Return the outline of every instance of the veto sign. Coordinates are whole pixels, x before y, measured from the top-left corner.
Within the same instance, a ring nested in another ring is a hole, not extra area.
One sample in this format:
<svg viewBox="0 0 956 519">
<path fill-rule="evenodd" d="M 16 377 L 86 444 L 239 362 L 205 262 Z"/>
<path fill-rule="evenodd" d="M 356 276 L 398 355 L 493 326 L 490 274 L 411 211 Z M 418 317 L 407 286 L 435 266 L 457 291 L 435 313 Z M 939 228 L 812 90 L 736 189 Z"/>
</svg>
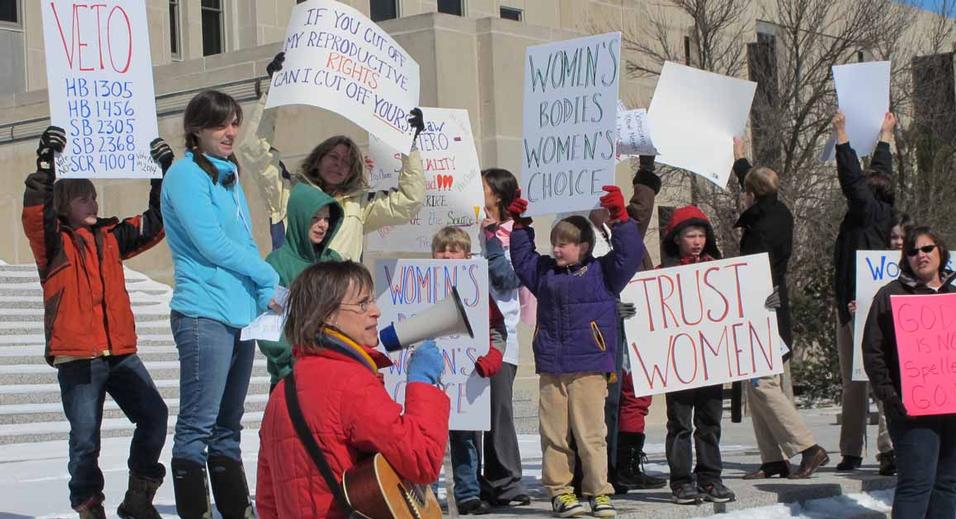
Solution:
<svg viewBox="0 0 956 519">
<path fill-rule="evenodd" d="M 909 416 L 918 416 L 956 413 L 956 294 L 934 295 L 890 296 L 894 322 L 901 378 L 902 400 Z"/>
<path fill-rule="evenodd" d="M 436 341 L 446 364 L 441 377 L 441 386 L 451 401 L 449 429 L 469 431 L 490 430 L 490 402 L 489 379 L 480 377 L 474 370 L 475 359 L 487 353 L 489 345 L 489 296 L 487 262 L 483 259 L 463 260 L 402 259 L 376 261 L 375 285 L 379 291 L 377 302 L 382 314 L 378 323 L 383 327 L 415 315 L 448 297 L 453 287 L 457 287 L 475 337 L 470 339 L 467 335 L 444 337 Z M 389 354 L 394 365 L 383 370 L 386 389 L 397 403 L 404 403 L 407 365 L 413 351 L 407 349 Z"/>
<path fill-rule="evenodd" d="M 55 160 L 57 176 L 61 178 L 160 178 L 162 173 L 150 155 L 150 143 L 158 134 L 148 26 L 144 0 L 102 0 L 94 3 L 69 0 L 47 0 L 39 3 L 42 12 L 51 124 L 63 128 L 67 134 L 67 146 Z"/>
<path fill-rule="evenodd" d="M 765 308 L 765 300 L 773 291 L 767 253 L 637 273 L 621 294 L 621 300 L 634 303 L 639 310 L 636 316 L 624 321 L 631 372 L 636 396 L 651 395 L 759 377 L 782 372 L 781 344 L 775 311 Z"/>
<path fill-rule="evenodd" d="M 285 60 L 282 70 L 273 75 L 266 108 L 295 104 L 312 105 L 338 113 L 384 141 L 394 149 L 408 154 L 412 143 L 412 133 L 408 132 L 407 112 L 419 104 L 419 66 L 403 48 L 385 31 L 354 8 L 331 0 L 310 0 L 293 7 L 284 46 Z"/>
</svg>

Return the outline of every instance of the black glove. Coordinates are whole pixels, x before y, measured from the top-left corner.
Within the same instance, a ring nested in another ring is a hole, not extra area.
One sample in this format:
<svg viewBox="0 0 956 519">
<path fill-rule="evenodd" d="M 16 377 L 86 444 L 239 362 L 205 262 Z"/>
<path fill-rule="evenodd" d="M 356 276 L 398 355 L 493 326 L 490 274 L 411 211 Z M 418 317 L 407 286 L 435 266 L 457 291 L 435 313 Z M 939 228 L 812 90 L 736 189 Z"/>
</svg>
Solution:
<svg viewBox="0 0 956 519">
<path fill-rule="evenodd" d="M 765 308 L 772 310 L 776 310 L 780 308 L 782 304 L 779 292 L 779 287 L 775 286 L 772 293 L 769 295 L 765 301 Z"/>
<path fill-rule="evenodd" d="M 416 107 L 410 111 L 410 115 L 408 121 L 411 127 L 415 129 L 414 138 L 415 140 L 424 129 L 425 127 L 423 116 L 421 109 Z"/>
<path fill-rule="evenodd" d="M 45 129 L 41 135 L 37 150 L 38 157 L 52 158 L 53 152 L 61 153 L 65 148 L 66 142 L 66 133 L 62 128 L 51 125 Z"/>
<path fill-rule="evenodd" d="M 636 315 L 636 307 L 634 303 L 630 303 L 619 301 L 617 304 L 617 312 L 620 319 L 626 320 L 631 318 Z"/>
<path fill-rule="evenodd" d="M 284 61 L 285 57 L 285 52 L 283 51 L 276 54 L 271 62 L 267 65 L 266 70 L 268 77 L 271 79 L 274 73 L 282 69 L 282 65 Z"/>
<path fill-rule="evenodd" d="M 174 159 L 174 154 L 172 150 L 166 142 L 160 137 L 158 137 L 150 142 L 150 153 L 153 160 L 162 167 L 161 168 L 164 175 L 171 165 Z"/>
</svg>

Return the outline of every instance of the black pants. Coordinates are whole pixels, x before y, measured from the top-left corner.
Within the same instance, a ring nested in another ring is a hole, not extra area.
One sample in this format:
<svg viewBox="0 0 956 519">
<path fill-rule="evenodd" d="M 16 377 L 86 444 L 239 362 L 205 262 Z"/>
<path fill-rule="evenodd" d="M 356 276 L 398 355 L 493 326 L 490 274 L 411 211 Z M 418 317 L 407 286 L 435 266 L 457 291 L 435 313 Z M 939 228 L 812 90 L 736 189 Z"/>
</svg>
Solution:
<svg viewBox="0 0 956 519">
<path fill-rule="evenodd" d="M 722 465 L 719 445 L 721 430 L 720 424 L 723 404 L 723 389 L 721 385 L 715 385 L 670 393 L 666 394 L 667 410 L 667 423 L 666 454 L 670 470 L 670 484 L 672 489 L 684 484 L 696 481 L 701 486 L 721 480 Z M 693 434 L 697 462 L 692 474 L 691 470 L 693 458 L 691 446 L 691 436 Z"/>
<path fill-rule="evenodd" d="M 492 501 L 509 500 L 528 493 L 522 482 L 522 466 L 514 420 L 513 407 L 513 385 L 518 367 L 508 363 L 503 363 L 500 371 L 491 378 L 490 388 L 491 392 L 491 429 L 484 433 L 483 449 L 484 476 L 481 480 L 481 492 L 483 497 Z"/>
</svg>

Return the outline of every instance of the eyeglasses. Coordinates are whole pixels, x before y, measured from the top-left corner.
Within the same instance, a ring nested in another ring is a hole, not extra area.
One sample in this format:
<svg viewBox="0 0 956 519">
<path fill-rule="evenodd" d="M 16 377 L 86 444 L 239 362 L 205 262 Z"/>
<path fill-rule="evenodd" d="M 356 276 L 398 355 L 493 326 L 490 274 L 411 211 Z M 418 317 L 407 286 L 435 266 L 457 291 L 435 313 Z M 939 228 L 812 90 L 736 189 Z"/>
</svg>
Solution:
<svg viewBox="0 0 956 519">
<path fill-rule="evenodd" d="M 931 253 L 937 246 L 934 244 L 926 245 L 921 247 L 909 249 L 906 253 L 908 257 L 913 257 L 917 256 L 921 252 L 927 254 Z"/>
<path fill-rule="evenodd" d="M 354 307 L 358 307 L 360 313 L 367 313 L 369 309 L 370 305 L 375 304 L 374 300 L 364 299 L 357 303 L 340 303 L 340 307 L 347 307 L 351 306 Z"/>
</svg>

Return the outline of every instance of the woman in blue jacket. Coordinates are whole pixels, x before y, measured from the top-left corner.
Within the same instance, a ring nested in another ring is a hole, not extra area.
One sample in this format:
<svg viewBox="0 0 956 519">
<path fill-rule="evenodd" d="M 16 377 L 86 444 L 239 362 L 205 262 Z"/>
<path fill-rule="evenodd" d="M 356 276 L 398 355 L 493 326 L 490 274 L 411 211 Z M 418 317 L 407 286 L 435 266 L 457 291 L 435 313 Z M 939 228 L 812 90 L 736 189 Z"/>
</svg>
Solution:
<svg viewBox="0 0 956 519">
<path fill-rule="evenodd" d="M 277 308 L 272 300 L 279 276 L 261 257 L 252 235 L 251 220 L 243 191 L 238 181 L 238 167 L 232 151 L 242 119 L 242 109 L 232 97 L 217 91 L 203 91 L 190 101 L 184 113 L 185 155 L 170 168 L 163 185 L 161 203 L 175 270 L 175 287 L 171 304 L 171 325 L 180 360 L 180 407 L 175 431 L 171 465 L 178 513 L 183 518 L 211 517 L 205 471 L 208 464 L 213 495 L 223 518 L 245 517 L 252 509 L 241 461 L 240 446 L 241 421 L 254 357 L 254 341 L 240 341 L 240 330 L 268 307 Z"/>
</svg>

